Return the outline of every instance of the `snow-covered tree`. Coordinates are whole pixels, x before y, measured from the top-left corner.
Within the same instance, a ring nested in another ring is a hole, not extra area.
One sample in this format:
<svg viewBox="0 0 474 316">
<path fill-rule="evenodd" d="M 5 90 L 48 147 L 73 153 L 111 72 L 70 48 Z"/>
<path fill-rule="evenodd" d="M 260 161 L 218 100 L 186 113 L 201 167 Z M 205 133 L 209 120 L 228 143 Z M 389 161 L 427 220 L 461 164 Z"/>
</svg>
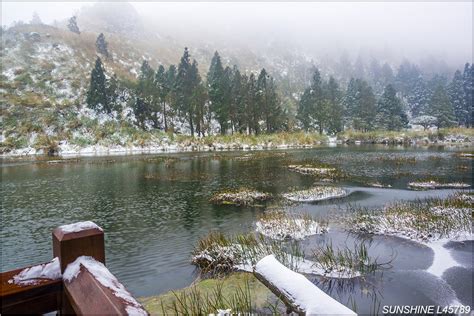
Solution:
<svg viewBox="0 0 474 316">
<path fill-rule="evenodd" d="M 448 127 L 452 126 L 456 124 L 453 108 L 446 90 L 442 85 L 438 85 L 435 89 L 432 97 L 430 102 L 431 106 L 430 111 L 430 115 L 434 116 L 437 120 L 436 125 L 438 129 L 442 127 Z"/>
<path fill-rule="evenodd" d="M 108 58 L 109 56 L 108 48 L 108 44 L 103 33 L 100 33 L 96 40 L 96 48 L 97 52 Z"/>
<path fill-rule="evenodd" d="M 468 113 L 467 117 L 465 121 L 467 127 L 474 126 L 474 115 L 473 110 L 474 104 L 473 105 L 474 82 L 474 64 L 469 65 L 469 63 L 466 63 L 464 68 L 463 77 L 463 84 L 464 88 L 465 102 L 466 112 Z"/>
<path fill-rule="evenodd" d="M 384 90 L 383 94 L 380 99 L 378 103 L 377 116 L 377 123 L 378 127 L 389 130 L 399 130 L 403 128 L 407 125 L 408 121 L 407 116 L 403 108 L 401 100 L 396 96 L 396 91 L 392 85 L 387 85 Z"/>
<path fill-rule="evenodd" d="M 106 90 L 107 82 L 105 72 L 101 59 L 98 57 L 95 63 L 95 67 L 92 69 L 89 89 L 87 93 L 87 98 L 86 100 L 88 107 L 96 111 L 97 112 L 110 113 L 112 109 L 109 106 L 107 95 L 107 88 Z"/>
<path fill-rule="evenodd" d="M 76 16 L 73 16 L 69 19 L 68 24 L 68 29 L 72 32 L 78 34 L 80 34 L 80 32 L 79 28 L 77 24 L 77 20 Z"/>
<path fill-rule="evenodd" d="M 428 127 L 435 126 L 437 122 L 437 118 L 433 116 L 425 115 L 421 115 L 423 116 L 420 116 L 413 118 L 410 122 L 411 125 L 419 125 L 423 127 L 425 131 Z"/>
</svg>

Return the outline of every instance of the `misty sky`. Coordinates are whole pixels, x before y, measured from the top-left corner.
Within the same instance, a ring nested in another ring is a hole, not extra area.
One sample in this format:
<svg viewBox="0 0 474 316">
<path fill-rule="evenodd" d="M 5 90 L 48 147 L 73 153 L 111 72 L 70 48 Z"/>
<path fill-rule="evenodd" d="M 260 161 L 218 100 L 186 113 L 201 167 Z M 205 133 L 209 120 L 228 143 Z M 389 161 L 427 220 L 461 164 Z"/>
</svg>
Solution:
<svg viewBox="0 0 474 316">
<path fill-rule="evenodd" d="M 311 52 L 324 52 L 329 53 L 343 49 L 351 53 L 364 49 L 380 53 L 401 55 L 407 57 L 417 57 L 431 55 L 449 62 L 472 61 L 472 1 L 467 2 L 300 2 L 296 3 L 268 2 L 254 3 L 248 2 L 176 3 L 132 2 L 138 13 L 154 23 L 157 32 L 164 35 L 212 39 L 224 39 L 246 43 L 264 42 L 270 40 L 302 47 Z M 35 10 L 44 22 L 49 23 L 56 19 L 60 20 L 77 12 L 86 3 L 74 2 L 2 2 L 2 25 L 8 25 L 17 20 L 29 21 Z"/>
</svg>

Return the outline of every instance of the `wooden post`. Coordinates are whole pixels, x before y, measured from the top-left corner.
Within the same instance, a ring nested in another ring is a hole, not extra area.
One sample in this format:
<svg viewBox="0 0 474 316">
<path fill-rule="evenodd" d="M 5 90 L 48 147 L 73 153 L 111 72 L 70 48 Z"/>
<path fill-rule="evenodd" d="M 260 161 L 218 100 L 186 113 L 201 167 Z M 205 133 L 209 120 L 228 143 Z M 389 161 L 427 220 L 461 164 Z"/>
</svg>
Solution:
<svg viewBox="0 0 474 316">
<path fill-rule="evenodd" d="M 61 272 L 63 273 L 67 266 L 81 256 L 90 256 L 101 263 L 105 264 L 105 254 L 104 233 L 97 225 L 97 228 L 90 228 L 72 232 L 65 232 L 60 226 L 52 231 L 53 247 L 53 257 L 58 257 L 60 262 Z"/>
<path fill-rule="evenodd" d="M 53 257 L 59 257 L 61 272 L 63 274 L 67 266 L 81 256 L 90 256 L 105 265 L 105 251 L 104 234 L 101 228 L 92 223 L 94 225 L 86 225 L 84 229 L 64 229 L 65 226 L 61 226 L 54 229 L 52 233 L 53 251 Z M 58 298 L 60 302 L 60 314 L 65 315 L 75 314 L 74 310 L 70 303 L 64 291 L 63 291 Z"/>
</svg>

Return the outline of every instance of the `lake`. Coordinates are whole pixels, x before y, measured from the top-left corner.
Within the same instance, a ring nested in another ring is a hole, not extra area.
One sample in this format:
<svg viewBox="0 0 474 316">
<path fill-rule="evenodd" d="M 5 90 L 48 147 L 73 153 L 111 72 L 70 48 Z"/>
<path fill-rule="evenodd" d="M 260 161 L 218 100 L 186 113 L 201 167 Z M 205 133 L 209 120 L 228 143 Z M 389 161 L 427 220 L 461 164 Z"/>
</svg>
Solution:
<svg viewBox="0 0 474 316">
<path fill-rule="evenodd" d="M 208 201 L 213 193 L 230 188 L 246 187 L 279 195 L 295 188 L 310 188 L 315 182 L 314 178 L 288 170 L 287 165 L 309 161 L 318 161 L 332 165 L 350 175 L 349 179 L 335 183 L 352 192 L 347 198 L 311 204 L 297 204 L 285 207 L 295 211 L 330 217 L 344 211 L 349 204 L 373 208 L 397 200 L 413 200 L 426 197 L 447 196 L 455 191 L 447 190 L 413 191 L 406 188 L 408 182 L 434 176 L 442 181 L 458 181 L 472 184 L 472 160 L 455 156 L 460 149 L 437 147 L 341 146 L 279 151 L 186 153 L 119 157 L 86 158 L 58 161 L 27 159 L 2 161 L 2 228 L 1 232 L 2 248 L 1 271 L 52 260 L 51 232 L 56 226 L 86 220 L 94 221 L 105 230 L 107 266 L 135 296 L 148 296 L 187 286 L 196 278 L 197 272 L 190 262 L 190 254 L 196 241 L 213 229 L 230 233 L 254 230 L 256 218 L 266 207 L 215 206 Z M 464 266 L 449 269 L 440 280 L 425 271 L 432 263 L 433 251 L 416 243 L 391 237 L 376 236 L 371 238 L 370 252 L 384 258 L 394 256 L 391 268 L 371 275 L 362 280 L 343 282 L 313 277 L 312 280 L 333 296 L 350 307 L 357 306 L 358 312 L 370 312 L 382 304 L 422 305 L 448 304 L 454 299 L 472 306 L 472 285 L 465 282 L 473 277 L 472 255 L 473 249 L 472 242 L 452 243 L 449 248 L 454 258 Z M 334 228 L 326 235 L 309 237 L 302 242 L 306 248 L 330 241 L 337 244 L 351 243 L 358 238 L 347 233 L 334 222 Z M 373 188 L 366 184 L 377 181 L 392 188 Z M 461 149 L 471 152 L 473 147 Z"/>
</svg>

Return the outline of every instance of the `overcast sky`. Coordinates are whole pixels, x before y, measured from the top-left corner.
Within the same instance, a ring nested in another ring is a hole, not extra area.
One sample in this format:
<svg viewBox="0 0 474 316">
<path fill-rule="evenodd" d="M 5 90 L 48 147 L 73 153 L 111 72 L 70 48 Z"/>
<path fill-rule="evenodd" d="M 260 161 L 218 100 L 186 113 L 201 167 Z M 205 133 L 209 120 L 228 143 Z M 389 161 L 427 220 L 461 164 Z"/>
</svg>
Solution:
<svg viewBox="0 0 474 316">
<path fill-rule="evenodd" d="M 400 54 L 408 57 L 412 56 L 431 55 L 451 61 L 472 60 L 472 1 L 465 2 L 320 2 L 276 3 L 264 2 L 258 3 L 246 2 L 236 3 L 223 2 L 202 3 L 198 2 L 184 3 L 132 2 L 140 15 L 153 19 L 157 26 L 157 31 L 168 35 L 188 33 L 197 38 L 204 36 L 220 38 L 224 37 L 242 41 L 264 41 L 269 39 L 301 45 L 311 50 L 327 48 L 328 52 L 342 48 L 349 51 L 363 49 Z M 86 3 L 82 2 L 2 2 L 2 25 L 8 25 L 17 20 L 29 21 L 34 11 L 38 12 L 42 20 L 47 23 L 70 16 Z"/>
</svg>

